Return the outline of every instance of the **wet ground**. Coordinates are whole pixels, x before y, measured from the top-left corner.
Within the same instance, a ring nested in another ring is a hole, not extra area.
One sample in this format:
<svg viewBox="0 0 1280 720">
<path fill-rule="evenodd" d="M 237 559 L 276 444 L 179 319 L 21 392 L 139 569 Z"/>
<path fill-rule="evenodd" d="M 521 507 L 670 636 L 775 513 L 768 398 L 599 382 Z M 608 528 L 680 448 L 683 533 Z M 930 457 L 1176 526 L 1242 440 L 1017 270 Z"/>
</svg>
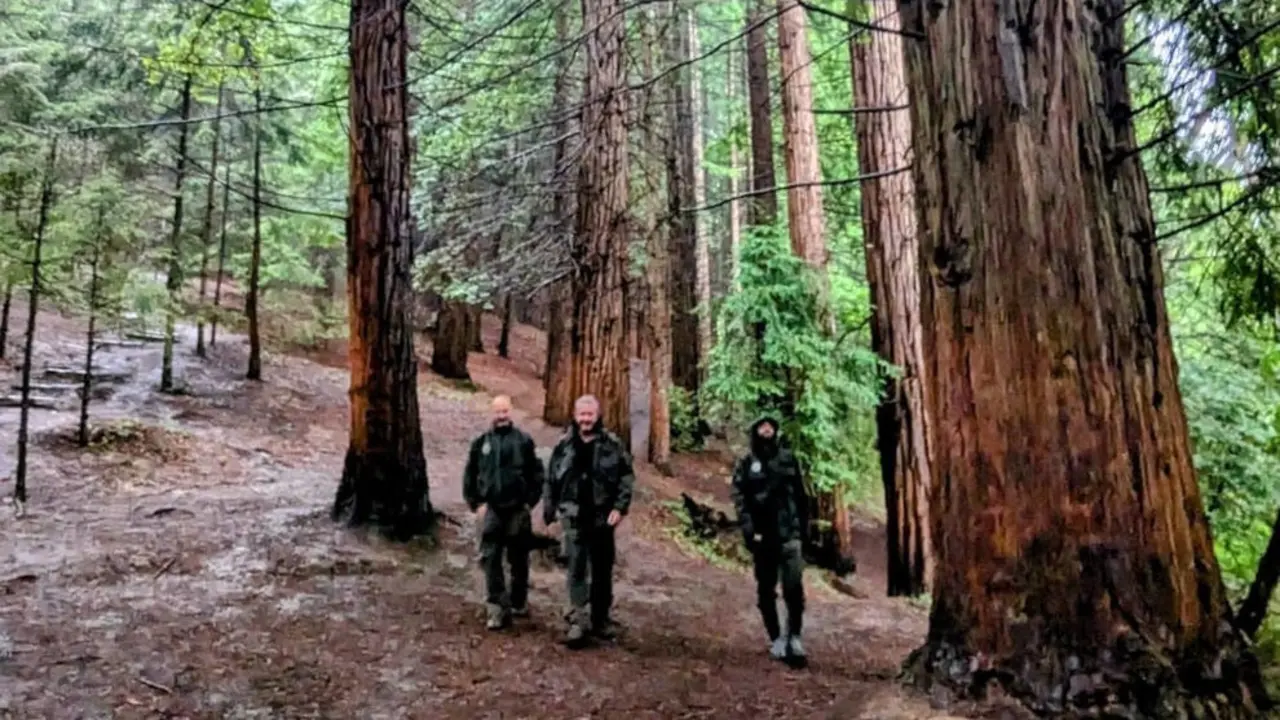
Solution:
<svg viewBox="0 0 1280 720">
<path fill-rule="evenodd" d="M 347 442 L 345 351 L 267 355 L 262 384 L 243 381 L 247 350 L 242 338 L 221 333 L 207 361 L 195 357 L 189 328 L 177 353 L 181 395 L 158 394 L 160 344 L 143 342 L 104 349 L 97 366 L 126 375 L 94 409 L 95 446 L 83 451 L 67 439 L 77 417 L 75 392 L 50 390 L 56 410 L 34 409 L 27 515 L 19 520 L 5 507 L 0 522 L 0 718 L 784 718 L 815 717 L 944 718 L 919 698 L 904 696 L 891 681 L 902 659 L 924 634 L 925 612 L 908 602 L 885 599 L 875 531 L 869 528 L 854 597 L 834 590 L 811 572 L 806 630 L 810 669 L 792 672 L 767 659 L 749 574 L 710 563 L 672 541 L 666 501 L 688 488 L 724 500 L 724 464 L 719 457 L 680 458 L 676 478 L 660 478 L 640 467 L 636 508 L 621 529 L 616 614 L 625 631 L 616 645 L 572 652 L 560 646 L 563 575 L 549 563 L 534 566 L 531 618 L 502 635 L 483 630 L 472 524 L 461 501 L 459 481 L 466 442 L 484 427 L 488 399 L 499 391 L 515 397 L 517 419 L 545 447 L 560 435 L 540 422 L 539 333 L 518 327 L 512 360 L 473 354 L 475 393 L 422 373 L 420 393 L 433 502 L 448 515 L 435 550 L 364 540 L 333 526 L 327 518 Z M 43 313 L 34 368 L 83 362 L 80 321 Z M 18 409 L 0 408 L 0 435 L 15 438 Z M 0 458 L 6 473 L 14 461 L 11 443 Z"/>
</svg>

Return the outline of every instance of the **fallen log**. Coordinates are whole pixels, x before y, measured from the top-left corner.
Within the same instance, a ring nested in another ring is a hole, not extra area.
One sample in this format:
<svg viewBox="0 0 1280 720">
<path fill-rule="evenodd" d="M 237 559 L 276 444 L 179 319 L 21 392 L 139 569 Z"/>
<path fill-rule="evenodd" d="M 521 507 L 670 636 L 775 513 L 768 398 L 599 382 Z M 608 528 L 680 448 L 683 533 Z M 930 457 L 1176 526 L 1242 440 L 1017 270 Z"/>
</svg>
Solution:
<svg viewBox="0 0 1280 720">
<path fill-rule="evenodd" d="M 72 391 L 78 391 L 81 385 L 72 383 L 30 383 L 30 391 L 50 394 Z M 11 390 L 19 392 L 23 389 L 21 382 L 15 382 L 10 385 Z"/>
<path fill-rule="evenodd" d="M 139 349 L 145 347 L 148 343 L 138 340 L 108 339 L 106 340 L 100 340 L 95 343 L 96 349 L 110 349 L 114 348 L 121 349 Z"/>
<path fill-rule="evenodd" d="M 127 331 L 124 335 L 127 339 L 139 341 L 145 343 L 161 343 L 165 341 L 165 335 L 139 331 Z"/>
<path fill-rule="evenodd" d="M 49 367 L 44 369 L 43 374 L 45 378 L 82 382 L 85 374 L 83 368 L 61 367 Z M 109 383 L 126 381 L 131 377 L 131 373 L 123 372 L 114 372 L 98 369 L 94 369 L 91 374 L 92 383 Z"/>
</svg>

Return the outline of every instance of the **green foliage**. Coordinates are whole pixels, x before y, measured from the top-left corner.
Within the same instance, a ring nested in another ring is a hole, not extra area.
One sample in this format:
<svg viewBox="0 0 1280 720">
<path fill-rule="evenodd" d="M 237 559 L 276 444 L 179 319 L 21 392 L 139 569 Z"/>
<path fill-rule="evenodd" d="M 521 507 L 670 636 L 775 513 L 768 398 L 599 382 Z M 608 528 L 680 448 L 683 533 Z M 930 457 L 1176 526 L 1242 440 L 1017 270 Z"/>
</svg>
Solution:
<svg viewBox="0 0 1280 720">
<path fill-rule="evenodd" d="M 668 390 L 668 400 L 670 419 L 670 426 L 672 437 L 672 450 L 676 452 L 691 452 L 698 449 L 700 444 L 696 441 L 698 420 L 697 410 L 695 406 L 693 394 L 681 387 L 672 385 Z"/>
<path fill-rule="evenodd" d="M 725 299 L 718 319 L 720 340 L 711 354 L 708 377 L 700 399 L 705 412 L 717 421 L 743 428 L 763 412 L 777 412 L 783 425 L 783 435 L 806 468 L 809 481 L 820 489 L 865 490 L 875 474 L 873 411 L 878 399 L 880 362 L 864 344 L 848 340 L 852 329 L 841 321 L 834 336 L 819 324 L 819 294 L 813 274 L 790 251 L 787 242 L 775 231 L 768 230 L 749 234 L 742 247 L 740 289 Z M 833 309 L 837 318 L 847 318 L 849 299 L 846 293 L 832 292 Z"/>
</svg>

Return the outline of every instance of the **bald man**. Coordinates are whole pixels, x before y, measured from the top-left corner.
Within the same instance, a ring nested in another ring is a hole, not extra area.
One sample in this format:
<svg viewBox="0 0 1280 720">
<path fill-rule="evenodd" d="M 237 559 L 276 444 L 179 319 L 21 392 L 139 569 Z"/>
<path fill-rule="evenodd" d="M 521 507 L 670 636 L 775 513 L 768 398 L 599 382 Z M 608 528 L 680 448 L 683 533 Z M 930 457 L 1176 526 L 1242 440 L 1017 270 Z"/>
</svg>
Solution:
<svg viewBox="0 0 1280 720">
<path fill-rule="evenodd" d="M 610 615 L 612 600 L 612 576 L 615 557 L 614 531 L 629 510 L 633 492 L 634 478 L 631 458 L 620 439 L 603 428 L 600 416 L 600 404 L 594 396 L 586 395 L 575 401 L 574 424 L 553 450 L 543 500 L 544 519 L 549 526 L 561 516 L 569 563 L 567 582 L 570 605 L 566 643 L 572 648 L 583 647 L 589 635 L 608 640 L 616 634 Z"/>
<path fill-rule="evenodd" d="M 511 402 L 508 396 L 497 396 L 492 403 L 492 420 L 490 429 L 475 439 L 471 445 L 463 479 L 463 497 L 478 518 L 480 525 L 480 559 L 486 582 L 487 628 L 493 631 L 509 626 L 512 616 L 527 616 L 530 542 L 532 531 L 530 510 L 541 498 L 544 474 L 542 462 L 536 455 L 534 441 L 514 425 L 511 418 Z M 507 593 L 503 561 L 504 553 L 511 569 L 510 592 Z"/>
</svg>

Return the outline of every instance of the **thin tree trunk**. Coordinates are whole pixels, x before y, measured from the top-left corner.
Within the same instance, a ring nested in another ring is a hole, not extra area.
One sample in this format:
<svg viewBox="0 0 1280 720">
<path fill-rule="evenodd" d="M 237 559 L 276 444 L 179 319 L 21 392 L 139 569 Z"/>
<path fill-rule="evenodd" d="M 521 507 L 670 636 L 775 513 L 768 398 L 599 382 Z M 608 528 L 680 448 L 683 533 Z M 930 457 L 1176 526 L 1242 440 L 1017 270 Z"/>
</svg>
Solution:
<svg viewBox="0 0 1280 720">
<path fill-rule="evenodd" d="M 502 304 L 502 319 L 498 350 L 499 357 L 506 359 L 510 357 L 510 338 L 513 320 L 513 293 L 507 292 L 504 297 Z"/>
<path fill-rule="evenodd" d="M 167 283 L 168 301 L 166 315 L 160 389 L 163 393 L 174 391 L 173 366 L 177 310 L 181 302 L 182 274 L 182 259 L 181 236 L 184 201 L 184 183 L 186 170 L 189 124 L 185 122 L 190 116 L 193 78 L 189 73 L 184 80 L 181 97 L 181 118 L 184 122 L 179 129 L 178 156 L 175 176 L 174 204 Z"/>
<path fill-rule="evenodd" d="M 730 202 L 728 244 L 725 261 L 728 265 L 727 275 L 729 279 L 729 283 L 723 283 L 726 295 L 738 289 L 739 261 L 742 231 L 742 200 L 735 199 Z M 740 168 L 741 159 L 738 143 L 735 137 L 730 137 L 730 154 L 729 197 L 736 198 L 742 193 L 741 185 Z M 742 67 L 736 54 L 730 50 L 728 62 L 728 104 L 732 111 L 738 92 L 739 77 Z M 730 128 L 736 123 L 730 122 Z"/>
<path fill-rule="evenodd" d="M 579 271 L 574 275 L 574 322 L 572 368 L 574 395 L 593 394 L 600 399 L 603 423 L 628 446 L 630 442 L 629 393 L 629 359 L 627 355 L 625 325 L 627 267 L 629 262 L 627 223 L 628 189 L 627 134 L 625 120 L 627 93 L 623 63 L 625 32 L 622 0 L 583 0 L 583 24 L 587 31 L 585 51 L 587 68 L 582 115 L 583 152 L 579 167 L 578 201 L 573 254 Z"/>
<path fill-rule="evenodd" d="M 41 288 L 42 254 L 49 213 L 53 200 L 57 154 L 57 135 L 51 141 L 41 191 L 37 224 L 34 237 L 27 321 L 21 374 L 20 405 L 16 465 L 14 475 L 14 499 L 16 514 L 21 517 L 24 513 L 27 500 L 26 481 L 29 432 L 30 391 L 34 344 Z"/>
<path fill-rule="evenodd" d="M 199 357 L 206 357 L 205 336 L 205 312 L 204 305 L 207 288 L 207 270 L 215 204 L 216 173 L 219 160 L 219 148 L 221 129 L 220 118 L 223 106 L 222 80 L 220 79 L 213 126 L 213 134 L 208 175 L 205 210 L 201 234 L 202 248 L 201 255 L 197 325 L 197 339 L 196 352 Z"/>
<path fill-rule="evenodd" d="M 573 279 L 566 278 L 552 283 L 548 289 L 547 330 L 547 356 L 543 372 L 544 390 L 543 420 L 554 426 L 563 426 L 572 422 L 573 390 L 572 381 Z M 552 113 L 564 113 L 568 105 L 570 60 L 569 53 L 560 53 L 560 63 L 553 90 Z M 567 119 L 558 125 L 553 163 L 558 188 L 562 186 L 569 171 L 568 147 L 566 137 L 571 123 Z M 570 245 L 573 241 L 568 232 L 568 221 L 573 199 L 570 193 L 557 189 L 553 195 L 552 222 L 566 231 L 565 236 Z M 562 45 L 569 40 L 569 12 L 563 5 L 555 16 L 557 45 Z"/>
<path fill-rule="evenodd" d="M 261 250 L 262 240 L 261 236 L 262 136 L 262 103 L 261 80 L 257 70 L 257 63 L 250 52 L 251 62 L 255 69 L 254 101 L 255 105 L 253 149 L 253 235 L 250 264 L 249 285 L 245 299 L 245 311 L 248 327 L 249 353 L 246 379 L 256 381 L 261 381 L 261 342 L 259 316 Z M 358 3 L 353 0 L 353 14 Z"/>
<path fill-rule="evenodd" d="M 407 88 L 407 49 L 406 4 L 399 0 L 352 0 L 349 36 L 350 70 L 350 209 L 347 229 L 351 383 L 350 394 L 351 416 L 350 443 L 332 512 L 333 518 L 355 526 L 373 526 L 394 537 L 405 538 L 431 531 L 433 519 L 420 419 L 412 322 L 410 171 Z"/>
<path fill-rule="evenodd" d="M 670 77 L 646 88 L 642 139 L 646 169 L 643 175 L 647 182 L 645 190 L 646 204 L 642 211 L 647 261 L 645 268 L 648 306 L 645 339 L 648 345 L 650 422 L 648 444 L 649 461 L 663 474 L 671 474 L 671 433 L 669 392 L 672 382 L 671 313 L 668 294 L 669 260 L 669 234 L 667 224 L 663 222 L 664 206 L 662 191 L 662 174 L 667 164 L 656 160 L 665 157 L 665 145 L 671 142 L 668 131 L 671 101 L 675 94 L 676 77 Z M 663 18 L 652 5 L 643 12 L 646 22 L 642 53 L 644 77 L 649 82 L 657 76 L 654 47 L 666 47 L 667 39 L 656 32 L 659 20 L 665 21 L 668 34 L 674 13 Z"/>
<path fill-rule="evenodd" d="M 706 219 L 701 212 L 693 212 L 690 221 L 693 226 L 695 257 L 695 293 L 697 320 L 697 361 L 699 365 L 699 387 L 706 371 L 706 364 L 712 344 L 711 291 L 711 259 Z M 689 69 L 692 158 L 693 174 L 693 208 L 701 208 L 707 204 L 706 178 L 704 156 L 704 107 L 700 65 L 694 64 Z M 687 9 L 686 22 L 687 39 L 690 59 L 698 58 L 701 54 L 698 32 L 697 5 L 691 3 Z"/>
<path fill-rule="evenodd" d="M 89 443 L 89 409 L 91 401 L 95 337 L 99 306 L 100 265 L 102 258 L 103 209 L 99 208 L 97 231 L 98 235 L 92 248 L 90 261 L 91 277 L 88 300 L 88 325 L 86 335 L 86 349 L 84 365 L 84 376 L 82 380 L 78 432 L 77 434 L 79 447 L 87 447 Z"/>
<path fill-rule="evenodd" d="M 1236 627 L 1246 635 L 1252 638 L 1256 636 L 1265 618 L 1277 585 L 1280 584 L 1280 512 L 1278 510 L 1268 545 L 1261 559 L 1248 593 L 1240 608 L 1236 618 Z"/>
<path fill-rule="evenodd" d="M 0 359 L 6 358 L 7 353 L 7 344 L 13 288 L 13 283 L 6 280 L 2 308 L 0 308 Z"/>
<path fill-rule="evenodd" d="M 775 192 L 759 192 L 776 186 L 773 131 L 767 26 L 761 23 L 769 0 L 748 0 L 751 4 L 747 18 L 748 26 L 754 28 L 748 32 L 747 39 L 748 95 L 750 115 L 751 157 L 751 190 L 757 193 L 750 198 L 748 209 L 748 222 L 752 227 L 773 225 L 777 219 L 777 197 Z"/>
<path fill-rule="evenodd" d="M 871 329 L 873 350 L 901 371 L 898 376 L 887 376 L 876 416 L 878 446 L 887 513 L 886 523 L 888 592 L 889 596 L 918 595 L 927 591 L 932 573 L 928 513 L 930 467 L 923 393 L 924 389 L 919 300 L 918 241 L 916 234 L 914 187 L 909 173 L 904 172 L 865 181 L 861 189 L 862 219 L 868 282 L 873 310 Z M 861 175 L 870 176 L 909 166 L 911 159 L 911 130 L 902 53 L 899 12 L 896 0 L 870 0 L 871 23 L 888 30 L 850 39 L 856 107 L 903 107 L 895 111 L 857 114 L 854 118 Z"/>
<path fill-rule="evenodd" d="M 225 270 L 225 264 L 227 245 L 227 225 L 229 212 L 230 172 L 230 162 L 224 171 L 223 193 L 220 236 L 218 255 L 217 275 L 215 281 L 213 305 L 214 310 L 210 325 L 210 336 L 209 343 L 211 347 L 216 345 L 216 339 L 222 287 Z"/>
<path fill-rule="evenodd" d="M 469 342 L 469 350 L 478 353 L 483 354 L 485 351 L 482 332 L 483 328 L 483 308 L 479 307 L 468 307 L 469 316 L 467 327 Z"/>
<path fill-rule="evenodd" d="M 902 4 L 904 30 L 923 39 L 905 42 L 912 122 L 920 262 L 928 265 L 921 284 L 924 372 L 935 487 L 930 508 L 936 559 L 928 642 L 915 657 L 913 673 L 922 684 L 968 692 L 975 680 L 992 681 L 1039 713 L 1114 717 L 1255 717 L 1256 661 L 1227 621 L 1230 612 L 1197 482 L 1177 375 L 1148 190 L 1131 122 L 1123 36 L 1125 0 L 1048 0 L 1023 19 L 1008 19 L 996 3 L 937 6 Z"/>
</svg>

